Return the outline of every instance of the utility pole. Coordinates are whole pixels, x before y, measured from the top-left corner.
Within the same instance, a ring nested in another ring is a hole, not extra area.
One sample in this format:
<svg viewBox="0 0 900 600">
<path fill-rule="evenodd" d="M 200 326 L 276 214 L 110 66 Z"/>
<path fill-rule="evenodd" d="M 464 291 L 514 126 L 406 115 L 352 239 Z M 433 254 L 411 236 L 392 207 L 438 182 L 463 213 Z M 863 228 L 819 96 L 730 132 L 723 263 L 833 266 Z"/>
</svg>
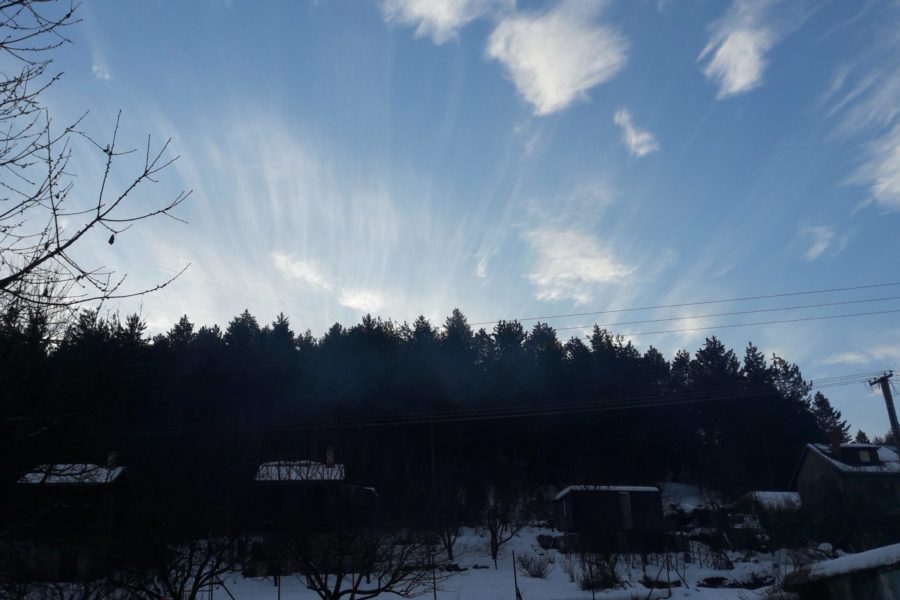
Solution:
<svg viewBox="0 0 900 600">
<path fill-rule="evenodd" d="M 898 421 L 894 405 L 889 381 L 893 375 L 893 371 L 887 371 L 879 377 L 869 380 L 869 385 L 873 386 L 880 383 L 882 393 L 885 401 L 891 425 L 894 441 L 894 445 L 899 458 L 900 456 L 900 425 Z"/>
</svg>

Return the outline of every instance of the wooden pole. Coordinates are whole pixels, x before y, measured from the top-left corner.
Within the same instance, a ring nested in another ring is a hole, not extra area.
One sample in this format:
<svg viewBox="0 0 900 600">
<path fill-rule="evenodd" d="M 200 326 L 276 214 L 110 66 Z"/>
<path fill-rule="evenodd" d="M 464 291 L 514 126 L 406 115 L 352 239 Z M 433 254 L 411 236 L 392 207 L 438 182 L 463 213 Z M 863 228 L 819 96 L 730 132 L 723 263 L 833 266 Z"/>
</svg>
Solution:
<svg viewBox="0 0 900 600">
<path fill-rule="evenodd" d="M 518 587 L 517 581 L 516 564 L 515 552 L 513 549 L 512 554 L 513 572 L 514 578 L 515 594 L 516 600 L 522 600 L 522 596 L 520 591 Z"/>
<path fill-rule="evenodd" d="M 870 387 L 876 384 L 880 384 L 886 405 L 894 439 L 894 445 L 899 457 L 900 455 L 900 425 L 898 425 L 898 421 L 891 392 L 889 380 L 893 376 L 893 372 L 888 372 L 879 377 L 869 381 Z"/>
<path fill-rule="evenodd" d="M 437 600 L 436 589 L 436 573 L 435 568 L 436 570 L 433 548 L 430 553 L 431 555 L 432 578 L 433 596 L 433 600 Z"/>
</svg>

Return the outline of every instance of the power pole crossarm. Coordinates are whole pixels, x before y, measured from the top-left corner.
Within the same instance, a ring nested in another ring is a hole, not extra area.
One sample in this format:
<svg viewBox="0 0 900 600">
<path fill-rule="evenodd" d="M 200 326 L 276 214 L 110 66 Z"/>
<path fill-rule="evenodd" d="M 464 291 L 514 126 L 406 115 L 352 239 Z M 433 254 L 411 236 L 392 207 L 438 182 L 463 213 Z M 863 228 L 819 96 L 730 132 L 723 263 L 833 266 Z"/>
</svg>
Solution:
<svg viewBox="0 0 900 600">
<path fill-rule="evenodd" d="M 879 377 L 869 380 L 869 385 L 873 386 L 880 383 L 882 393 L 885 401 L 891 425 L 895 448 L 900 458 L 900 425 L 898 421 L 892 395 L 889 381 L 893 375 L 892 371 L 888 371 Z"/>
</svg>

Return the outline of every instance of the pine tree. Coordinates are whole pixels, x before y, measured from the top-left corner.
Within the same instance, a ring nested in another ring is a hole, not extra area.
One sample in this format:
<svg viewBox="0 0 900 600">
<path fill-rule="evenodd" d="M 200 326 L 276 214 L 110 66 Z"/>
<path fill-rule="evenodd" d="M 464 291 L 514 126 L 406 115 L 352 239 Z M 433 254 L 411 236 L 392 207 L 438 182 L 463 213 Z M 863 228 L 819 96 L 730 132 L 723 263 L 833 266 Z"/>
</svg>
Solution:
<svg viewBox="0 0 900 600">
<path fill-rule="evenodd" d="M 175 325 L 167 332 L 166 336 L 171 347 L 177 349 L 183 349 L 187 348 L 194 338 L 194 325 L 189 319 L 187 315 L 183 315 Z"/>
<path fill-rule="evenodd" d="M 858 430 L 855 437 L 855 443 L 863 443 L 867 444 L 871 442 L 870 441 L 866 433 L 863 430 L 859 429 Z"/>
<path fill-rule="evenodd" d="M 851 438 L 849 434 L 850 428 L 846 421 L 842 419 L 842 415 L 840 411 L 833 408 L 829 400 L 820 392 L 816 392 L 813 398 L 811 408 L 817 424 L 822 433 L 826 435 L 833 431 L 840 432 L 842 442 L 849 442 Z"/>
</svg>

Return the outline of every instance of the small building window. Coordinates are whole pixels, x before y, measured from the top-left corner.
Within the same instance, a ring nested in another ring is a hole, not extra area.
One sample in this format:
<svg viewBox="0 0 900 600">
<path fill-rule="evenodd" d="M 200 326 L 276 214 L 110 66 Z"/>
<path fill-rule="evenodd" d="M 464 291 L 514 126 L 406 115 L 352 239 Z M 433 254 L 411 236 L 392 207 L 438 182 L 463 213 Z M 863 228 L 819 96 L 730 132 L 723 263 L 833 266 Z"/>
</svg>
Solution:
<svg viewBox="0 0 900 600">
<path fill-rule="evenodd" d="M 859 453 L 859 459 L 861 463 L 872 463 L 872 458 L 870 452 L 867 450 L 860 450 Z"/>
</svg>

